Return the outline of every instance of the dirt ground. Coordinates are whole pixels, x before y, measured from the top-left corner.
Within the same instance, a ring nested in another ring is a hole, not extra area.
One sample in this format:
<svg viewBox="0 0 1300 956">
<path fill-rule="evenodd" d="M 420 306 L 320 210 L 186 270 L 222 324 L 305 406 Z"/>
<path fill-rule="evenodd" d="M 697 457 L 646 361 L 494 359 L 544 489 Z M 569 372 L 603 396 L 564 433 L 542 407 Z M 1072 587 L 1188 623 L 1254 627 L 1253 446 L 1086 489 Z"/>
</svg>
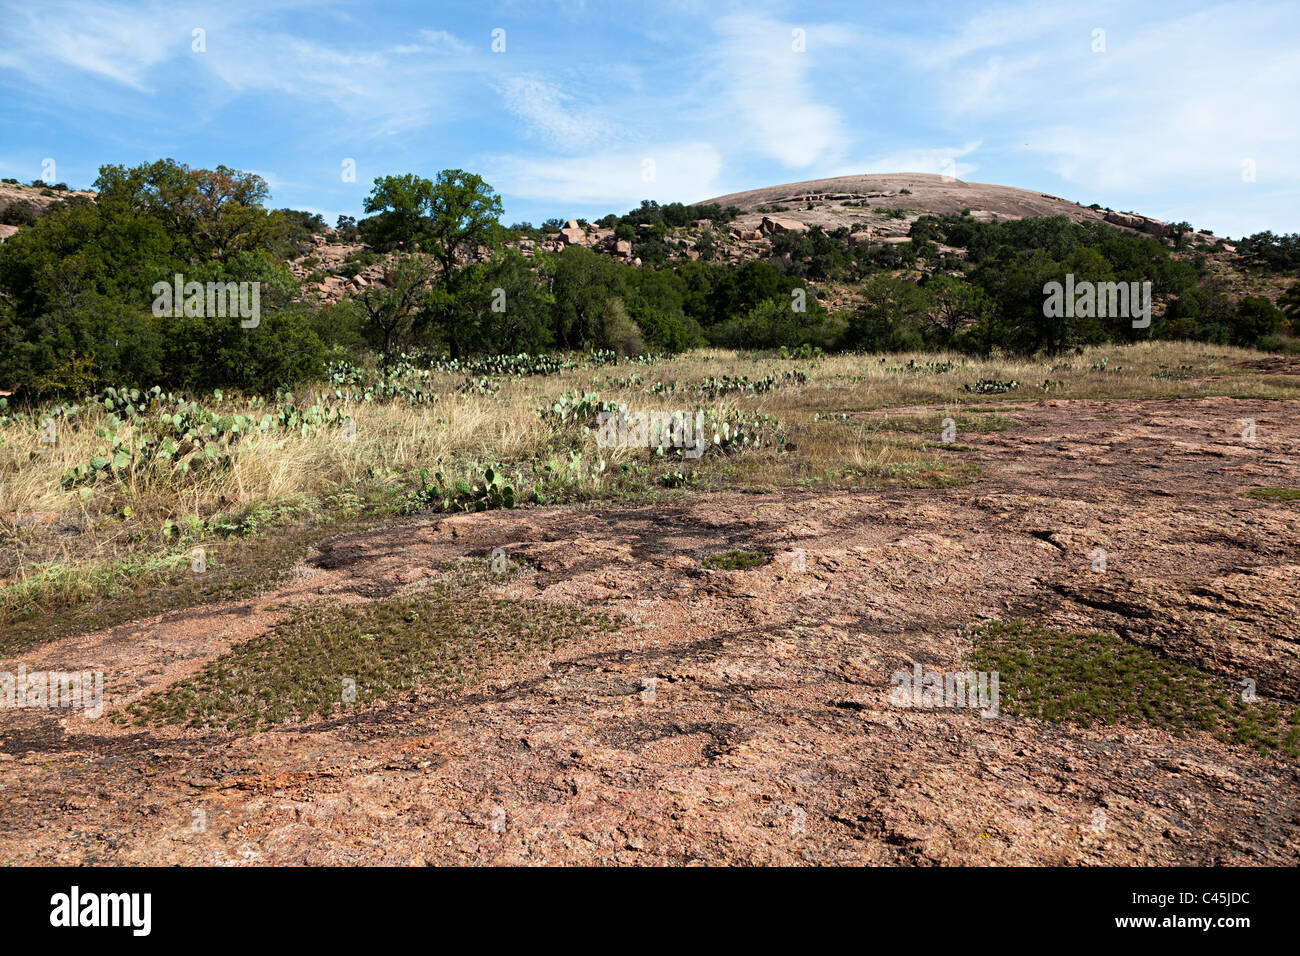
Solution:
<svg viewBox="0 0 1300 956">
<path fill-rule="evenodd" d="M 970 625 L 1014 615 L 1068 627 L 1101 628 L 1218 675 L 1256 680 L 1260 693 L 1294 705 L 1300 691 L 1300 503 L 1243 499 L 1249 487 L 1300 487 L 1300 402 L 1217 399 L 997 404 L 1021 424 L 1001 432 L 958 434 L 959 455 L 984 469 L 970 484 L 952 489 L 699 495 L 674 508 L 562 508 L 436 518 L 332 540 L 307 556 L 291 586 L 243 603 L 184 611 L 47 644 L 0 668 L 104 670 L 108 713 L 97 721 L 64 711 L 0 710 L 0 863 L 357 864 L 530 863 L 653 864 L 1297 864 L 1300 860 L 1300 766 L 1199 735 L 1180 739 L 1153 728 L 1079 727 L 1002 714 L 896 708 L 888 699 L 895 670 L 964 670 Z M 287 601 L 369 601 L 438 577 L 446 561 L 485 559 L 497 546 L 531 566 L 504 593 L 623 614 L 628 626 L 540 658 L 498 667 L 468 692 L 449 698 L 413 695 L 326 720 L 243 734 L 113 724 L 112 711 L 182 677 L 276 621 Z M 772 562 L 749 571 L 706 570 L 701 557 L 740 546 L 770 552 Z M 1106 570 L 1093 571 L 1095 548 L 1105 551 Z"/>
</svg>

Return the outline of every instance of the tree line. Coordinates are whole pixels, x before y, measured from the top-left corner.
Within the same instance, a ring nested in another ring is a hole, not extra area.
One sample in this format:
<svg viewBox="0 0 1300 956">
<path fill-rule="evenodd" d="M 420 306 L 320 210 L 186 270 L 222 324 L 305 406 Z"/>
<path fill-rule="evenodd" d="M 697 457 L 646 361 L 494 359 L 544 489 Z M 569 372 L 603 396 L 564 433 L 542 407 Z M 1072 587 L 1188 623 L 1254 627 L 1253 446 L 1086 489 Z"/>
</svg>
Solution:
<svg viewBox="0 0 1300 956">
<path fill-rule="evenodd" d="M 588 349 L 679 351 L 706 345 L 759 348 L 1010 350 L 1056 352 L 1074 345 L 1151 336 L 1251 345 L 1269 342 L 1295 320 L 1300 293 L 1295 285 L 1277 307 L 1264 297 L 1232 298 L 1200 257 L 1175 256 L 1162 241 L 1061 218 L 989 223 L 967 215 L 919 218 L 905 243 L 851 243 L 847 228 L 774 235 L 770 255 L 734 264 L 713 257 L 717 232 L 738 213 L 734 208 L 646 203 L 599 223 L 631 239 L 644 264 L 637 268 L 579 245 L 528 257 L 508 243 L 536 232 L 527 224 L 503 227 L 501 198 L 479 175 L 447 169 L 430 179 L 410 174 L 378 177 L 365 202 L 366 219 L 341 221 L 339 238 L 360 237 L 370 246 L 363 260 L 383 263 L 385 278 L 330 306 L 304 298 L 286 262 L 302 256 L 325 225 L 317 214 L 266 207 L 270 192 L 261 177 L 222 166 L 198 170 L 169 159 L 132 167 L 105 165 L 94 184 L 97 200 L 70 196 L 0 245 L 0 386 L 33 395 L 84 391 L 103 384 L 194 389 L 233 386 L 263 392 L 322 375 L 328 359 L 371 350 L 383 359 L 416 347 L 453 356 Z M 1149 329 L 1137 330 L 1124 318 L 1047 316 L 1043 288 L 1069 273 L 1095 281 L 1149 281 L 1163 310 Z M 153 285 L 181 273 L 188 282 L 260 282 L 262 320 L 256 329 L 204 316 L 153 316 L 150 306 Z M 1262 234 L 1241 244 L 1242 262 L 1257 270 L 1294 269 L 1294 238 Z M 668 260 L 673 231 L 703 218 L 713 225 L 698 231 L 700 261 Z M 830 310 L 819 297 L 836 288 L 842 305 Z"/>
</svg>

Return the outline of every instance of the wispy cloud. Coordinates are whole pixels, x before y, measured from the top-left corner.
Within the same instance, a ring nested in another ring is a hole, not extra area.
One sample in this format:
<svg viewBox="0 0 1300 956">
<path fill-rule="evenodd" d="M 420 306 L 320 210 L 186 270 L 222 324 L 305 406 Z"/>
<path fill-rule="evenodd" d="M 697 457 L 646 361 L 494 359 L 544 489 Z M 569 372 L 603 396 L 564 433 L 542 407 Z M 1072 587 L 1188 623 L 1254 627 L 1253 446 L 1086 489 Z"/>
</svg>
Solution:
<svg viewBox="0 0 1300 956">
<path fill-rule="evenodd" d="M 324 43 L 277 27 L 277 15 L 300 10 L 301 0 L 242 2 L 198 9 L 155 3 L 128 6 L 76 0 L 36 6 L 14 3 L 5 7 L 6 26 L 0 28 L 8 52 L 0 54 L 0 66 L 20 71 L 53 93 L 74 99 L 81 95 L 81 74 L 90 74 L 166 101 L 166 88 L 182 76 L 185 83 L 204 85 L 219 100 L 246 93 L 275 93 L 296 99 L 309 111 L 324 106 L 368 125 L 373 133 L 428 125 L 441 105 L 457 100 L 452 88 L 457 74 L 472 76 L 481 69 L 470 46 L 447 30 L 417 29 L 414 43 Z"/>
<path fill-rule="evenodd" d="M 573 203 L 615 209 L 643 198 L 691 200 L 745 188 L 865 171 L 931 171 L 1033 188 L 1229 231 L 1300 229 L 1300 159 L 1293 148 L 1300 117 L 1300 60 L 1292 54 L 1300 12 L 1290 0 L 1156 0 L 1151 4 L 1104 0 L 1081 7 L 1062 0 L 990 0 L 966 14 L 929 0 L 863 7 L 845 0 L 810 8 L 786 0 L 731 5 L 689 0 L 631 0 L 623 4 L 489 0 L 471 7 L 372 6 L 363 0 L 227 0 L 220 5 L 162 0 L 0 0 L 0 131 L 7 174 L 32 179 L 44 157 L 58 157 L 60 176 L 84 185 L 99 164 L 158 157 L 280 171 L 275 202 L 358 211 L 372 176 L 453 167 L 482 170 L 505 197 L 510 214 L 543 219 Z M 356 159 L 359 181 L 339 180 L 344 157 Z M 508 52 L 493 53 L 490 32 L 507 29 Z M 205 30 L 206 51 L 193 51 L 193 30 Z M 1257 182 L 1242 182 L 1244 160 L 1252 160 Z M 1095 30 L 1104 30 L 1104 51 L 1095 52 Z M 647 158 L 655 162 L 655 178 L 643 178 Z"/>
<path fill-rule="evenodd" d="M 836 176 L 896 172 L 914 172 L 949 175 L 962 179 L 979 168 L 975 164 L 959 161 L 964 157 L 976 151 L 981 145 L 978 140 L 959 146 L 904 149 L 876 156 L 856 164 L 845 165 L 830 175 Z"/>
<path fill-rule="evenodd" d="M 710 143 L 677 143 L 651 149 L 614 151 L 582 156 L 539 159 L 516 157 L 501 157 L 488 162 L 489 180 L 506 184 L 513 194 L 522 198 L 551 200 L 571 204 L 594 204 L 616 208 L 629 207 L 646 198 L 671 201 L 689 197 L 700 198 L 716 194 L 724 162 L 717 150 Z"/>
<path fill-rule="evenodd" d="M 716 75 L 729 104 L 744 122 L 747 148 L 774 158 L 789 168 L 808 168 L 837 161 L 843 154 L 848 137 L 841 111 L 816 97 L 809 73 L 819 61 L 816 51 L 818 42 L 830 46 L 846 39 L 832 30 L 816 30 L 810 40 L 809 27 L 788 24 L 766 16 L 737 14 L 722 17 L 713 25 L 718 36 L 720 67 Z"/>
<path fill-rule="evenodd" d="M 122 9 L 92 3 L 46 4 L 10 3 L 4 7 L 4 48 L 0 53 L 0 68 L 12 68 L 45 85 L 54 80 L 56 70 L 67 69 L 116 82 L 139 92 L 150 93 L 156 89 L 147 79 L 156 66 L 190 48 L 193 19 L 176 10 L 162 10 L 137 18 Z"/>
<path fill-rule="evenodd" d="M 609 134 L 609 125 L 593 111 L 575 108 L 576 99 L 563 91 L 555 84 L 535 75 L 509 77 L 505 82 L 502 94 L 507 108 L 512 114 L 524 121 L 529 131 L 552 148 L 565 151 L 586 151 L 600 144 Z"/>
</svg>

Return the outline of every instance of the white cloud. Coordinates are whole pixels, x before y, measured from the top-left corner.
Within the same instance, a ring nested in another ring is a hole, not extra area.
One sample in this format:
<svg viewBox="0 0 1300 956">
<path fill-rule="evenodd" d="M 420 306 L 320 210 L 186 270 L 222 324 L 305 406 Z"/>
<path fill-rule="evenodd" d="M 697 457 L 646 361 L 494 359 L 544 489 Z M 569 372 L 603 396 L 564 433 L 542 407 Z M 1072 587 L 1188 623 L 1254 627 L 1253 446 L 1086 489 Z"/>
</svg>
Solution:
<svg viewBox="0 0 1300 956">
<path fill-rule="evenodd" d="M 910 48 L 912 68 L 933 68 L 929 97 L 950 127 L 974 130 L 1009 151 L 1023 146 L 1055 175 L 1106 201 L 1219 228 L 1249 229 L 1240 216 L 1210 221 L 1223 210 L 1222 196 L 1235 194 L 1244 214 L 1250 199 L 1241 190 L 1241 161 L 1254 158 L 1262 187 L 1266 170 L 1274 186 L 1300 179 L 1300 160 L 1294 152 L 1294 131 L 1300 124 L 1300 61 L 1294 55 L 1294 6 L 1274 2 L 1246 2 L 1154 17 L 1143 16 L 1119 3 L 1085 11 L 1056 7 L 1044 12 L 1018 5 L 994 9 L 963 23 L 952 37 L 929 48 Z M 1093 29 L 1105 29 L 1105 51 L 1093 52 Z M 1285 202 L 1291 216 L 1300 215 L 1300 201 Z"/>
<path fill-rule="evenodd" d="M 843 166 L 828 175 L 832 176 L 859 175 L 878 173 L 913 172 L 951 175 L 961 179 L 977 169 L 976 165 L 958 161 L 974 152 L 981 146 L 980 141 L 973 141 L 960 146 L 905 149 L 874 157 L 860 163 Z"/>
<path fill-rule="evenodd" d="M 611 208 L 629 207 L 646 198 L 664 201 L 681 201 L 684 197 L 716 195 L 718 188 L 717 181 L 723 167 L 722 158 L 712 144 L 693 142 L 636 150 L 605 152 L 583 156 L 534 159 L 523 157 L 503 157 L 489 162 L 487 177 L 503 193 L 515 198 L 546 201 L 558 205 L 597 204 Z"/>
<path fill-rule="evenodd" d="M 760 15 L 733 15 L 720 18 L 714 25 L 720 37 L 719 66 L 714 76 L 743 125 L 740 129 L 750 150 L 774 158 L 789 168 L 804 168 L 831 163 L 842 157 L 848 137 L 840 111 L 815 99 L 807 73 L 820 63 L 818 43 L 828 46 L 847 41 L 843 30 L 796 27 Z M 804 51 L 796 51 L 794 30 L 803 30 Z"/>
<path fill-rule="evenodd" d="M 532 133 L 543 139 L 554 148 L 575 151 L 589 150 L 608 136 L 607 124 L 589 111 L 571 108 L 575 98 L 563 92 L 559 87 L 536 76 L 515 76 L 505 82 L 503 96 L 508 110 L 526 123 Z"/>
<path fill-rule="evenodd" d="M 136 92 L 160 96 L 178 77 L 184 82 L 209 83 L 209 92 L 219 100 L 234 94 L 274 91 L 344 114 L 370 135 L 428 125 L 440 109 L 444 116 L 459 100 L 453 91 L 459 77 L 471 76 L 483 67 L 471 48 L 447 30 L 420 29 L 413 44 L 364 47 L 330 46 L 270 27 L 273 18 L 304 6 L 303 0 L 248 0 L 194 9 L 156 2 L 128 8 L 85 0 L 6 6 L 0 33 L 9 49 L 0 55 L 0 66 L 19 70 L 50 92 L 81 103 L 85 96 L 85 80 L 65 68 L 95 74 Z M 192 30 L 203 29 L 204 50 L 192 50 Z"/>
<path fill-rule="evenodd" d="M 974 55 L 1030 42 L 1039 42 L 1047 35 L 1061 36 L 1062 24 L 1068 23 L 1075 8 L 1067 3 L 1047 3 L 1032 0 L 1028 2 L 984 10 L 962 22 L 955 32 L 939 38 L 930 35 L 901 37 L 901 44 L 922 69 L 933 71 L 946 71 Z M 1090 12 L 1089 16 L 1105 15 L 1104 8 Z"/>
<path fill-rule="evenodd" d="M 424 48 L 462 55 L 467 55 L 473 52 L 471 47 L 449 32 L 441 30 L 423 29 L 418 33 L 423 42 Z"/>
<path fill-rule="evenodd" d="M 1287 177 L 1300 175 L 1294 148 L 1294 131 L 1300 123 L 1300 62 L 1295 59 L 1291 40 L 1273 35 L 1267 19 L 1218 11 L 1160 25 L 1116 43 L 1102 57 L 1115 58 L 1107 66 L 1114 81 L 1071 91 L 1059 90 L 1066 122 L 1045 122 L 1033 129 L 1032 147 L 1047 155 L 1063 177 L 1103 188 L 1136 189 L 1187 177 L 1229 182 L 1239 178 L 1241 159 L 1249 157 Z M 1060 89 L 1056 83 L 1044 90 L 1050 95 Z"/>
<path fill-rule="evenodd" d="M 18 70 L 38 81 L 48 80 L 51 65 L 56 69 L 68 67 L 112 80 L 140 92 L 153 92 L 147 76 L 156 65 L 190 49 L 193 19 L 177 12 L 137 18 L 120 11 L 86 3 L 65 4 L 10 4 L 4 11 L 9 50 L 0 54 L 0 66 Z"/>
</svg>

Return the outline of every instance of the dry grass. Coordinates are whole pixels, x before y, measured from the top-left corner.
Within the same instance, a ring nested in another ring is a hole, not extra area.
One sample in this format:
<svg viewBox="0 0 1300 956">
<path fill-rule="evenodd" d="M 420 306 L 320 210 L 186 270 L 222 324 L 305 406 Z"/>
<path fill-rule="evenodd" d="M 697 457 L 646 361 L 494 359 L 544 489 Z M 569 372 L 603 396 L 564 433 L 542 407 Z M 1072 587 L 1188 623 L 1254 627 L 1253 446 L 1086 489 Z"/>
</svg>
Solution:
<svg viewBox="0 0 1300 956">
<path fill-rule="evenodd" d="M 189 544 L 219 534 L 262 534 L 268 527 L 400 509 L 421 468 L 462 477 L 491 462 L 517 481 L 548 461 L 582 461 L 562 477 L 584 498 L 645 493 L 659 488 L 658 477 L 672 470 L 694 471 L 685 484 L 721 487 L 943 485 L 962 480 L 970 470 L 932 435 L 913 418 L 898 420 L 892 434 L 873 424 L 838 417 L 843 412 L 935 403 L 969 427 L 981 420 L 961 410 L 963 403 L 1078 398 L 1200 396 L 1299 397 L 1297 377 L 1259 375 L 1239 366 L 1262 353 L 1181 342 L 1089 349 L 1052 360 L 997 358 L 986 362 L 957 355 L 907 354 L 880 356 L 839 355 L 800 361 L 726 350 L 701 350 L 652 364 L 578 368 L 553 376 L 495 379 L 496 394 L 457 393 L 464 376 L 436 376 L 431 385 L 443 397 L 433 404 L 338 402 L 314 389 L 294 397 L 301 408 L 319 401 L 337 405 L 355 421 L 355 441 L 346 441 L 336 428 L 253 435 L 233 446 L 229 469 L 204 476 L 138 478 L 64 490 L 59 481 L 68 468 L 85 463 L 105 444 L 106 415 L 92 411 L 60 423 L 55 444 L 42 441 L 40 411 L 18 414 L 0 432 L 0 615 L 19 610 L 28 615 L 53 599 L 74 603 L 113 589 L 103 582 L 170 573 L 184 561 Z M 616 400 L 632 411 L 693 411 L 701 399 L 687 387 L 661 396 L 646 391 L 652 383 L 677 381 L 685 387 L 723 376 L 757 378 L 798 368 L 809 378 L 756 394 L 742 391 L 701 403 L 725 419 L 760 413 L 780 420 L 792 446 L 658 463 L 646 450 L 598 449 L 593 432 L 571 425 L 556 428 L 538 416 L 538 406 L 566 392 L 599 391 L 602 401 Z M 1001 395 L 972 394 L 964 389 L 982 378 L 1020 382 L 1018 389 Z M 235 395 L 204 403 L 224 415 L 266 411 Z M 1003 428 L 996 415 L 983 424 Z"/>
</svg>

